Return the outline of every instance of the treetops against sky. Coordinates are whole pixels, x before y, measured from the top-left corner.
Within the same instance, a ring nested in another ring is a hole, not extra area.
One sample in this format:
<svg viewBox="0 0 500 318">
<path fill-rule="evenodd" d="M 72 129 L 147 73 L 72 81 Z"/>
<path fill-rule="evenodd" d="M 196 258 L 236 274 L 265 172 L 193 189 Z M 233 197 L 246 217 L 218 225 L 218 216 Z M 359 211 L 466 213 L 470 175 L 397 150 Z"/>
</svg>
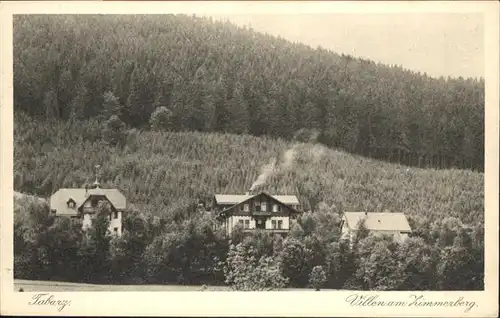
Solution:
<svg viewBox="0 0 500 318">
<path fill-rule="evenodd" d="M 337 52 L 368 59 L 390 65 L 398 65 L 416 72 L 426 73 L 430 76 L 472 77 L 477 78 L 484 77 L 484 19 L 481 14 L 423 13 L 399 13 L 395 14 L 252 14 L 210 15 L 216 20 L 227 20 L 240 26 L 250 27 L 257 31 L 283 37 L 288 40 L 307 44 L 313 47 L 319 46 Z"/>
</svg>

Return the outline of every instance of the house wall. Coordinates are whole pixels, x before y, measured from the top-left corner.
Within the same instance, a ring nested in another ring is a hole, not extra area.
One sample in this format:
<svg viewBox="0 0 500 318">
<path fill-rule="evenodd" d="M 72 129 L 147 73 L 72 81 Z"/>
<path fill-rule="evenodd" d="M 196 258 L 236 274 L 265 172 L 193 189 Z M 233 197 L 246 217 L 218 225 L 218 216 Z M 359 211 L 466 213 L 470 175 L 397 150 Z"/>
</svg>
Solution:
<svg viewBox="0 0 500 318">
<path fill-rule="evenodd" d="M 374 230 L 373 230 L 369 230 L 370 234 L 378 236 L 387 235 L 393 236 L 396 241 L 401 242 L 408 238 L 408 234 L 397 231 Z M 344 222 L 344 224 L 341 230 L 341 237 L 345 239 L 350 238 L 348 239 L 353 239 L 356 232 L 355 230 L 352 230 L 347 227 Z"/>
<path fill-rule="evenodd" d="M 347 224 L 347 221 L 345 216 L 342 216 L 341 223 L 342 224 L 341 229 L 341 236 L 343 239 L 352 238 L 353 234 L 354 234 L 353 231 L 350 230 Z"/>
<path fill-rule="evenodd" d="M 250 220 L 249 229 L 255 229 L 256 223 L 255 225 L 255 221 L 252 217 L 248 216 L 229 216 L 225 221 L 226 231 L 229 236 L 232 232 L 233 228 L 238 224 L 240 220 L 244 222 L 246 220 Z"/>
<path fill-rule="evenodd" d="M 108 228 L 112 234 L 114 233 L 114 229 L 116 226 L 117 230 L 117 233 L 120 237 L 122 234 L 122 213 L 121 211 L 117 211 L 117 219 L 114 219 L 114 216 L 112 212 L 111 214 L 111 218 L 110 223 Z"/>
<path fill-rule="evenodd" d="M 84 214 L 83 220 L 82 224 L 83 223 L 82 227 L 85 231 L 86 230 L 91 227 L 93 218 L 91 214 Z"/>
<path fill-rule="evenodd" d="M 117 233 L 120 237 L 122 234 L 122 211 L 118 211 L 118 218 L 114 219 L 113 217 L 114 217 L 113 213 L 111 213 L 111 220 L 110 218 L 108 229 L 112 235 L 114 233 L 114 229 L 116 226 L 117 230 Z M 83 218 L 82 227 L 83 230 L 86 230 L 91 227 L 95 214 L 93 214 L 85 213 Z"/>
<path fill-rule="evenodd" d="M 248 229 L 256 229 L 256 221 L 253 217 L 249 216 L 230 216 L 222 222 L 223 226 L 226 230 L 227 235 L 231 235 L 232 231 L 233 231 L 234 227 L 238 225 L 240 220 L 244 221 L 249 220 L 250 221 Z M 266 230 L 272 230 L 272 220 L 279 220 L 283 221 L 282 230 L 290 230 L 290 217 L 279 217 L 271 217 L 266 220 L 265 227 Z"/>
<path fill-rule="evenodd" d="M 278 221 L 279 220 L 283 221 L 283 224 L 282 229 L 290 229 L 290 218 L 288 217 L 272 217 L 266 220 L 266 226 L 265 224 L 266 229 L 273 229 L 272 226 L 272 221 L 274 220 Z"/>
</svg>

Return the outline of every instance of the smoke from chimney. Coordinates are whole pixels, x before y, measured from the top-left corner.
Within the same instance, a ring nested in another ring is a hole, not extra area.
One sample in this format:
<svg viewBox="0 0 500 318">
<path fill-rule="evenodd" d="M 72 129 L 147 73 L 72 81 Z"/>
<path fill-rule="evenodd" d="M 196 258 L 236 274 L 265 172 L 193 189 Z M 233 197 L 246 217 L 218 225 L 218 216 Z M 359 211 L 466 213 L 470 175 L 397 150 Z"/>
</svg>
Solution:
<svg viewBox="0 0 500 318">
<path fill-rule="evenodd" d="M 261 173 L 251 186 L 249 190 L 249 191 L 253 191 L 256 188 L 264 184 L 265 184 L 266 180 L 275 172 L 276 166 L 276 158 L 272 158 L 270 162 L 266 165 L 262 166 Z"/>
<path fill-rule="evenodd" d="M 286 170 L 292 167 L 294 159 L 295 158 L 297 145 L 294 146 L 286 151 L 285 152 L 283 156 L 284 158 L 284 160 L 280 167 L 285 170 Z"/>
<path fill-rule="evenodd" d="M 254 182 L 247 193 L 248 194 L 257 188 L 265 184 L 266 182 L 272 175 L 286 171 L 292 168 L 293 164 L 294 164 L 297 153 L 300 152 L 306 156 L 310 160 L 315 164 L 319 163 L 323 156 L 325 155 L 326 151 L 325 147 L 319 144 L 308 144 L 300 143 L 293 146 L 285 151 L 282 156 L 283 161 L 277 164 L 277 158 L 273 157 L 269 163 L 265 165 L 261 168 L 261 173 Z"/>
<path fill-rule="evenodd" d="M 257 178 L 252 185 L 249 190 L 250 192 L 261 186 L 265 184 L 269 177 L 276 173 L 285 171 L 291 168 L 293 164 L 297 151 L 298 144 L 293 146 L 293 147 L 287 150 L 283 154 L 283 162 L 277 164 L 277 160 L 274 156 L 269 163 L 265 165 L 261 168 L 261 174 Z"/>
</svg>

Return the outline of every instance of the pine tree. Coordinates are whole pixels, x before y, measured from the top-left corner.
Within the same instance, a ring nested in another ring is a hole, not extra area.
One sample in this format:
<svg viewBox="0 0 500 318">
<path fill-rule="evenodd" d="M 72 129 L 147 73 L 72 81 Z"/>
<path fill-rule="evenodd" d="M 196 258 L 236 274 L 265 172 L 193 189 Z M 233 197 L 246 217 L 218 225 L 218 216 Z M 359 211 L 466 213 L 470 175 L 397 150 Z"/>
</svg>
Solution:
<svg viewBox="0 0 500 318">
<path fill-rule="evenodd" d="M 103 99 L 104 99 L 102 107 L 101 115 L 99 116 L 102 118 L 109 118 L 114 115 L 118 116 L 118 117 L 122 116 L 123 110 L 123 108 L 118 99 L 112 92 L 108 91 L 103 94 Z"/>
</svg>

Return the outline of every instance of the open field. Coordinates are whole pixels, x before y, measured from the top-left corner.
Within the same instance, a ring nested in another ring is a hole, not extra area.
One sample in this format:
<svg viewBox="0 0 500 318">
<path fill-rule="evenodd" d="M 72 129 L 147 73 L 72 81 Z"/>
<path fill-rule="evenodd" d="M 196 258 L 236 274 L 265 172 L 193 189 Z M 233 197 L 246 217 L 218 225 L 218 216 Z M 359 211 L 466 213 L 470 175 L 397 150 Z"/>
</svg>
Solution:
<svg viewBox="0 0 500 318">
<path fill-rule="evenodd" d="M 84 291 L 200 291 L 202 286 L 165 285 L 104 285 L 96 284 L 74 283 L 65 282 L 45 281 L 19 280 L 15 278 L 14 283 L 15 291 L 19 291 L 20 287 L 26 292 L 36 292 L 40 291 L 53 292 Z M 207 291 L 230 291 L 229 287 L 225 286 L 207 286 Z"/>
<path fill-rule="evenodd" d="M 112 291 L 131 291 L 135 292 L 142 291 L 202 291 L 202 286 L 193 285 L 189 286 L 183 285 L 107 285 L 93 284 L 77 283 L 48 281 L 39 281 L 15 279 L 14 282 L 15 291 L 19 291 L 20 288 L 23 288 L 24 292 L 68 292 L 75 291 L 79 292 L 92 291 L 90 292 L 101 291 L 107 292 Z M 231 291 L 231 289 L 227 286 L 207 286 L 206 291 Z M 290 288 L 283 291 L 314 291 L 313 289 L 301 288 Z M 334 291 L 331 289 L 321 289 L 327 291 Z"/>
</svg>

